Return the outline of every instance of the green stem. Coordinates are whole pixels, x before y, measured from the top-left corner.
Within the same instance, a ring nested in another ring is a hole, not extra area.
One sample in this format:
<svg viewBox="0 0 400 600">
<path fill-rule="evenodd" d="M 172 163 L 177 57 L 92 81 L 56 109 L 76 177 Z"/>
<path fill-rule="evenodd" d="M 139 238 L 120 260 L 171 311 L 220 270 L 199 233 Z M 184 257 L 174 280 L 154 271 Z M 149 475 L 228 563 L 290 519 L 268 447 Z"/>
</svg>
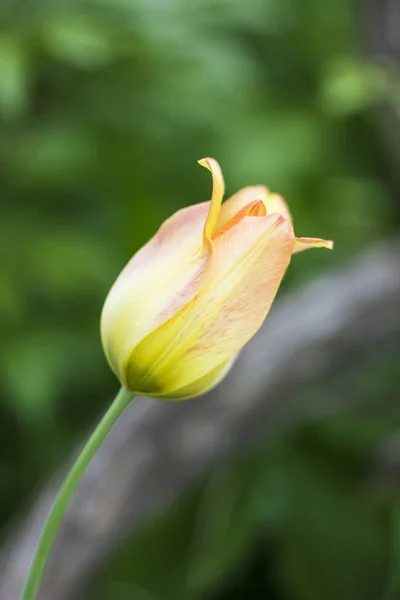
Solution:
<svg viewBox="0 0 400 600">
<path fill-rule="evenodd" d="M 132 393 L 122 387 L 109 408 L 97 426 L 75 462 L 56 497 L 45 524 L 35 552 L 29 573 L 20 600 L 35 600 L 45 566 L 60 524 L 67 509 L 74 492 L 78 485 L 89 464 L 112 427 L 132 399 Z"/>
</svg>

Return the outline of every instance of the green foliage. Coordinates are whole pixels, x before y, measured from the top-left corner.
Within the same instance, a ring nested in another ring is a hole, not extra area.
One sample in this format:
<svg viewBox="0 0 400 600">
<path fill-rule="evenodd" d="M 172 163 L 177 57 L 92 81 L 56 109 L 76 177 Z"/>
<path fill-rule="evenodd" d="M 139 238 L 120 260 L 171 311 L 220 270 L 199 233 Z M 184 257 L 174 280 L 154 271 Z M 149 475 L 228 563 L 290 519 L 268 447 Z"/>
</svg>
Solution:
<svg viewBox="0 0 400 600">
<path fill-rule="evenodd" d="M 0 324 L 3 338 L 0 353 L 0 452 L 1 520 L 7 524 L 31 494 L 33 486 L 57 465 L 113 393 L 117 385 L 106 364 L 99 344 L 98 321 L 104 296 L 124 263 L 175 209 L 209 198 L 211 180 L 195 163 L 201 156 L 213 155 L 222 163 L 229 193 L 250 183 L 265 183 L 288 199 L 298 234 L 334 238 L 335 253 L 319 251 L 298 257 L 284 284 L 293 287 L 397 229 L 394 200 L 399 187 L 398 177 L 388 178 L 386 142 L 376 120 L 376 104 L 386 100 L 397 106 L 399 85 L 357 52 L 361 23 L 359 2 L 308 0 L 165 0 L 39 0 L 24 4 L 3 0 L 0 6 L 0 165 L 1 191 L 0 248 L 3 259 L 0 274 Z M 216 472 L 200 492 L 175 507 L 172 513 L 133 540 L 133 545 L 116 559 L 117 566 L 96 598 L 196 598 L 223 588 L 230 599 L 235 597 L 228 584 L 237 564 L 252 565 L 265 550 L 266 562 L 274 564 L 274 577 L 244 578 L 246 589 L 279 589 L 289 600 L 380 597 L 374 582 L 382 576 L 385 554 L 381 516 L 376 508 L 350 497 L 346 471 L 358 450 L 315 465 L 314 451 L 289 438 L 272 451 L 261 451 Z M 377 387 L 384 396 L 391 388 L 398 361 L 389 373 L 371 369 L 370 384 L 357 392 L 364 397 Z M 345 440 L 351 444 L 356 423 L 351 423 Z M 317 399 L 309 413 L 316 412 L 320 391 L 306 392 Z M 343 565 L 335 569 L 337 553 L 343 554 Z M 400 589 L 394 574 L 392 588 Z"/>
</svg>

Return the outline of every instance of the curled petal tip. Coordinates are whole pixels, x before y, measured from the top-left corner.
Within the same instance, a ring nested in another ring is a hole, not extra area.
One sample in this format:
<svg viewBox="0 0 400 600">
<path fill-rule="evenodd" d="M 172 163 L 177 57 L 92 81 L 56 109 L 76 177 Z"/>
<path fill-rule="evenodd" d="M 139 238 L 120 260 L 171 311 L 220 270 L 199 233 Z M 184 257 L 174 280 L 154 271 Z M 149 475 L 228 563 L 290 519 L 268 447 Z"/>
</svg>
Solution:
<svg viewBox="0 0 400 600">
<path fill-rule="evenodd" d="M 200 165 L 207 169 L 212 173 L 216 172 L 217 176 L 223 177 L 222 176 L 222 172 L 219 164 L 217 160 L 211 157 L 205 157 L 197 161 L 199 165 Z"/>
<path fill-rule="evenodd" d="M 212 234 L 215 229 L 218 218 L 225 189 L 225 183 L 219 163 L 214 159 L 209 156 L 198 161 L 200 165 L 206 168 L 211 172 L 213 184 L 210 208 L 204 228 L 204 242 L 209 247 Z"/>
<path fill-rule="evenodd" d="M 320 247 L 332 250 L 334 245 L 334 242 L 331 240 L 320 240 L 319 243 L 317 242 L 314 247 Z"/>
<path fill-rule="evenodd" d="M 326 240 L 318 238 L 307 238 L 304 237 L 300 238 L 296 238 L 294 252 L 295 253 L 311 248 L 324 248 L 332 250 L 334 244 L 332 240 Z"/>
</svg>

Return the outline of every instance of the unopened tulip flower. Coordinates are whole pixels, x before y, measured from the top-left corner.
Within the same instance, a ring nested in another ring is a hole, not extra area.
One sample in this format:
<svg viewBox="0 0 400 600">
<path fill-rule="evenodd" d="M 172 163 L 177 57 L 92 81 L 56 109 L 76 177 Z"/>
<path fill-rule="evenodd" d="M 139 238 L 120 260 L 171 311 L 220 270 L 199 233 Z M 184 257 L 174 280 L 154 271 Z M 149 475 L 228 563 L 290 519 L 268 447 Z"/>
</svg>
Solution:
<svg viewBox="0 0 400 600">
<path fill-rule="evenodd" d="M 175 399 L 182 399 L 202 394 L 216 385 L 229 370 L 237 354 L 261 326 L 270 308 L 293 253 L 312 247 L 332 248 L 332 242 L 316 238 L 295 238 L 291 217 L 283 198 L 261 185 L 243 188 L 223 203 L 224 181 L 219 164 L 212 157 L 198 161 L 211 172 L 213 181 L 212 197 L 210 201 L 184 208 L 165 221 L 153 238 L 133 256 L 114 284 L 105 302 L 101 320 L 102 342 L 110 365 L 124 386 L 135 393 Z"/>
</svg>

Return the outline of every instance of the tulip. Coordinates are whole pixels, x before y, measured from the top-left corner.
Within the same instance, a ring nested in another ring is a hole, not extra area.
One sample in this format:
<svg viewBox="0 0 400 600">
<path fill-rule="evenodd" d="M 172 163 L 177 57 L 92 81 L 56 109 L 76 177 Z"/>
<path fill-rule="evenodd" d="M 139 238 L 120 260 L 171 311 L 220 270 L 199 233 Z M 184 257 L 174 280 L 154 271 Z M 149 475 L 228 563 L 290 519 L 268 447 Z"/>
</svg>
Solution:
<svg viewBox="0 0 400 600">
<path fill-rule="evenodd" d="M 102 342 L 109 363 L 123 385 L 134 393 L 173 399 L 182 399 L 200 395 L 215 386 L 228 372 L 238 353 L 259 329 L 269 310 L 293 253 L 312 247 L 332 248 L 332 242 L 317 238 L 295 238 L 290 213 L 283 199 L 263 186 L 245 187 L 222 204 L 225 185 L 219 164 L 211 157 L 198 162 L 212 173 L 213 187 L 211 200 L 182 209 L 165 221 L 152 239 L 134 255 L 115 282 L 106 300 L 101 317 Z"/>
</svg>

